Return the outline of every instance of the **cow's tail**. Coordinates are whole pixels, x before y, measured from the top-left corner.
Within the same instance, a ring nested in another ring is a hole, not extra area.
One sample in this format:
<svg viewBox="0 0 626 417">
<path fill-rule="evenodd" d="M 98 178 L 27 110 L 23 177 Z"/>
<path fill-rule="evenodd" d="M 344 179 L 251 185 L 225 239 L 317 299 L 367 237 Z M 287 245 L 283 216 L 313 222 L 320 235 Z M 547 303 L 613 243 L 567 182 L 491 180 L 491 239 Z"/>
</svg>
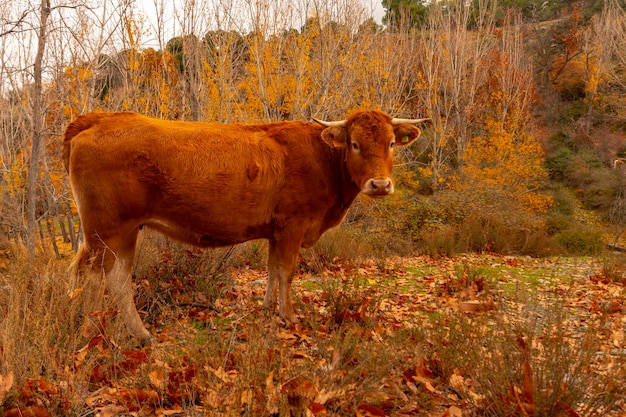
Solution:
<svg viewBox="0 0 626 417">
<path fill-rule="evenodd" d="M 71 142 L 73 138 L 83 131 L 90 128 L 99 122 L 103 113 L 92 113 L 85 115 L 81 115 L 69 124 L 66 128 L 64 136 L 62 157 L 66 171 L 69 173 L 71 148 Z"/>
<path fill-rule="evenodd" d="M 86 263 L 88 255 L 88 252 L 85 247 L 85 243 L 81 243 L 77 252 L 71 262 L 68 269 L 69 273 L 72 278 L 77 279 L 83 268 Z"/>
</svg>

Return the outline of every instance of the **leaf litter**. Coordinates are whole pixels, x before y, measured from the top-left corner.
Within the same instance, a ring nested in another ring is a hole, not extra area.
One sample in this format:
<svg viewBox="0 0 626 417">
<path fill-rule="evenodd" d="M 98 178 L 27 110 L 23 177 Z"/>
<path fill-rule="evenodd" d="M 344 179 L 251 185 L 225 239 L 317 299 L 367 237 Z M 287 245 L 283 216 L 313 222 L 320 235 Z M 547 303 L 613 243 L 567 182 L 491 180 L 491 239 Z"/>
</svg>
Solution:
<svg viewBox="0 0 626 417">
<path fill-rule="evenodd" d="M 117 416 L 215 415 L 360 416 L 465 416 L 496 415 L 484 411 L 495 402 L 510 416 L 539 416 L 543 398 L 552 396 L 555 416 L 601 415 L 626 417 L 626 402 L 618 397 L 599 407 L 585 404 L 598 398 L 585 392 L 572 400 L 568 369 L 552 386 L 540 386 L 542 366 L 555 352 L 544 339 L 557 336 L 563 345 L 580 346 L 580 341 L 589 337 L 588 329 L 596 329 L 592 358 L 580 372 L 584 375 L 625 381 L 626 363 L 624 285 L 601 277 L 598 262 L 591 259 L 538 259 L 492 255 L 465 255 L 451 258 L 418 257 L 366 262 L 355 265 L 336 259 L 319 272 L 302 266 L 294 282 L 295 304 L 300 323 L 289 326 L 262 308 L 266 272 L 245 266 L 231 270 L 234 285 L 211 301 L 181 276 L 166 286 L 175 309 L 165 305 L 149 324 L 155 338 L 152 346 L 137 348 L 113 335 L 106 320 L 115 319 L 116 311 L 95 312 L 98 331 L 72 354 L 62 382 L 44 378 L 28 379 L 16 387 L 10 370 L 0 376 L 0 403 L 6 415 L 60 416 L 72 410 L 80 415 Z M 483 362 L 496 362 L 510 350 L 519 353 L 498 394 L 476 374 L 477 367 L 461 360 L 475 334 L 492 334 L 502 324 L 516 330 L 508 343 L 484 349 Z M 454 334 L 459 319 L 468 325 L 466 334 Z M 548 317 L 556 307 L 563 317 L 554 322 Z"/>
</svg>

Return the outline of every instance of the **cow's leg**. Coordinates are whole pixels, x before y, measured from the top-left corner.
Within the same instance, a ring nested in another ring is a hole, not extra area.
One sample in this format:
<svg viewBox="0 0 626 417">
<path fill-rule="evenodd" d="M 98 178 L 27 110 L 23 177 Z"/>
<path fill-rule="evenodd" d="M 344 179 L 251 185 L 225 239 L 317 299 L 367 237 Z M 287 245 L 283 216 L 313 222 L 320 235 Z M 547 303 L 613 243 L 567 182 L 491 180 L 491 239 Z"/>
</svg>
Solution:
<svg viewBox="0 0 626 417">
<path fill-rule="evenodd" d="M 83 301 L 80 306 L 79 315 L 84 318 L 88 316 L 88 312 L 102 309 L 104 289 L 103 273 L 104 257 L 105 253 L 100 250 L 90 248 L 87 244 L 83 242 L 80 247 L 70 267 L 71 286 L 72 294 L 82 294 Z M 84 326 L 88 325 L 85 320 Z M 86 332 L 88 327 L 85 327 Z"/>
<path fill-rule="evenodd" d="M 134 292 L 132 284 L 132 273 L 138 229 L 136 229 L 124 238 L 117 247 L 115 261 L 112 267 L 109 271 L 105 271 L 108 288 L 114 302 L 120 310 L 124 321 L 129 331 L 140 343 L 145 344 L 150 342 L 150 334 L 143 324 L 141 319 L 137 311 L 134 299 Z"/>
<path fill-rule="evenodd" d="M 263 305 L 267 309 L 274 310 L 276 302 L 276 298 L 278 286 L 278 280 L 279 282 L 277 267 L 277 260 L 276 241 L 272 239 L 269 241 L 268 264 L 268 283 Z"/>
<path fill-rule="evenodd" d="M 278 293 L 278 303 L 280 316 L 288 322 L 292 323 L 297 321 L 293 311 L 293 307 L 291 303 L 291 285 L 299 251 L 302 240 L 301 236 L 298 235 L 294 236 L 283 236 L 279 239 L 271 240 L 268 261 L 268 286 L 265 298 L 264 304 L 267 308 L 275 303 L 276 293 Z"/>
<path fill-rule="evenodd" d="M 86 243 L 82 243 L 73 262 L 71 267 L 74 271 L 73 277 L 75 281 L 72 286 L 75 289 L 81 288 L 86 302 L 86 308 L 98 310 L 102 308 L 102 303 L 104 291 L 103 276 L 104 252 L 89 249 Z"/>
</svg>

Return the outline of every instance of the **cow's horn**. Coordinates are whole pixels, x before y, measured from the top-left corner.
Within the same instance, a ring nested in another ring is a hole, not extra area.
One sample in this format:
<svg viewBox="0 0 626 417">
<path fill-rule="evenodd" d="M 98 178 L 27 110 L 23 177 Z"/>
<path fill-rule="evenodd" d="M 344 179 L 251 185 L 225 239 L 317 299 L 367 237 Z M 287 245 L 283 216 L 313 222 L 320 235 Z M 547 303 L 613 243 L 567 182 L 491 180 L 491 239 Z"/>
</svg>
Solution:
<svg viewBox="0 0 626 417">
<path fill-rule="evenodd" d="M 333 121 L 329 122 L 330 121 L 324 121 L 314 118 L 313 119 L 314 121 L 324 126 L 329 127 L 345 127 L 346 125 L 346 120 L 337 121 Z"/>
<path fill-rule="evenodd" d="M 430 118 L 414 119 L 409 119 L 393 118 L 391 122 L 392 125 L 407 124 L 417 124 L 431 120 Z"/>
</svg>

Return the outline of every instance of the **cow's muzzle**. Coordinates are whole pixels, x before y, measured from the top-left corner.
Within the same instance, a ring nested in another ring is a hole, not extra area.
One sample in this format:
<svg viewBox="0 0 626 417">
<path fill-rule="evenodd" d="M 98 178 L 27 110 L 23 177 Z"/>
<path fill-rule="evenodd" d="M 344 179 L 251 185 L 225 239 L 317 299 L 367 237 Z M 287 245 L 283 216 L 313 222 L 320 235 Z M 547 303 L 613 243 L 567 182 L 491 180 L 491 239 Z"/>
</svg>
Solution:
<svg viewBox="0 0 626 417">
<path fill-rule="evenodd" d="M 394 186 L 391 178 L 372 178 L 367 180 L 363 187 L 361 191 L 365 194 L 372 197 L 383 197 L 394 193 Z"/>
</svg>

